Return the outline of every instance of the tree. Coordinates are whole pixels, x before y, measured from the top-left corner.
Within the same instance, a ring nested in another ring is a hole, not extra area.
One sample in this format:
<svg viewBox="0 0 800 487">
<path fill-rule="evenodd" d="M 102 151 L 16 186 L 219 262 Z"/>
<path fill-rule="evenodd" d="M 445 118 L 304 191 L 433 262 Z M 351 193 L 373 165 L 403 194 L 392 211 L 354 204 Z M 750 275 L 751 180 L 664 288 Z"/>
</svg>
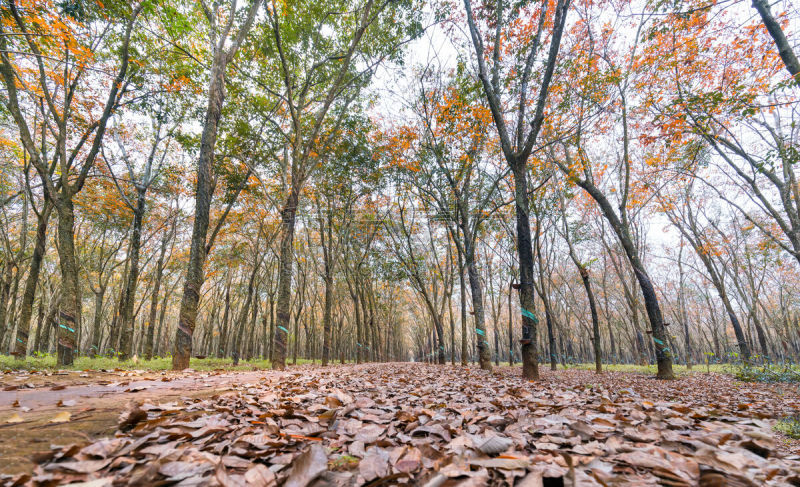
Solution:
<svg viewBox="0 0 800 487">
<path fill-rule="evenodd" d="M 573 245 L 573 240 L 572 233 L 576 230 L 571 229 L 568 221 L 565 200 L 563 193 L 561 196 L 561 215 L 563 222 L 563 236 L 568 246 L 570 258 L 574 264 L 578 271 L 585 290 L 589 305 L 592 324 L 592 339 L 594 352 L 595 370 L 598 374 L 602 372 L 602 348 L 598 312 L 597 305 L 590 278 L 589 266 L 589 262 L 583 262 L 577 254 Z"/>
<path fill-rule="evenodd" d="M 372 0 L 366 0 L 357 6 L 332 4 L 320 5 L 312 3 L 282 4 L 278 6 L 274 1 L 267 11 L 264 36 L 271 38 L 264 45 L 268 52 L 277 55 L 276 71 L 280 74 L 282 88 L 271 88 L 271 92 L 279 92 L 287 119 L 285 124 L 275 123 L 285 142 L 284 164 L 287 189 L 281 209 L 282 229 L 280 240 L 280 263 L 273 367 L 280 370 L 285 367 L 293 267 L 292 251 L 298 207 L 303 186 L 315 170 L 325 163 L 325 155 L 341 136 L 342 124 L 349 108 L 381 62 L 396 57 L 402 44 L 416 35 L 418 27 L 411 1 L 376 3 Z M 350 11 L 351 15 L 330 15 L 331 11 Z"/>
<path fill-rule="evenodd" d="M 159 176 L 164 162 L 169 152 L 170 139 L 174 130 L 164 126 L 167 120 L 166 105 L 156 103 L 153 107 L 151 122 L 152 137 L 146 137 L 152 143 L 134 152 L 125 147 L 131 142 L 123 140 L 120 131 L 115 131 L 114 138 L 119 156 L 127 172 L 128 178 L 127 182 L 132 185 L 135 192 L 135 200 L 129 196 L 112 170 L 111 174 L 118 189 L 120 198 L 133 213 L 128 250 L 129 267 L 122 300 L 121 312 L 121 342 L 119 360 L 127 360 L 132 354 L 134 322 L 133 310 L 140 270 L 139 261 L 143 227 L 147 200 L 147 192 Z M 105 160 L 115 159 L 111 150 L 104 151 Z"/>
<path fill-rule="evenodd" d="M 570 0 L 558 0 L 552 13 L 548 3 L 543 3 L 537 8 L 523 7 L 517 4 L 506 5 L 502 0 L 496 1 L 494 11 L 488 14 L 487 24 L 494 24 L 494 34 L 488 48 L 478 27 L 470 0 L 464 0 L 468 26 L 478 68 L 478 77 L 481 83 L 499 136 L 501 149 L 514 177 L 515 195 L 517 249 L 519 254 L 520 276 L 519 296 L 522 315 L 522 345 L 523 377 L 530 379 L 539 379 L 536 337 L 536 325 L 538 320 L 532 311 L 534 302 L 533 273 L 533 254 L 530 230 L 527 171 L 527 162 L 535 147 L 544 119 L 548 92 L 556 67 L 559 50 L 569 8 Z M 514 41 L 520 43 L 519 53 L 528 52 L 514 57 L 510 66 L 502 64 L 501 37 L 512 33 L 518 19 L 522 22 L 530 22 L 534 12 L 538 13 L 533 35 L 514 36 Z M 550 44 L 545 58 L 532 118 L 528 116 L 529 102 L 529 86 L 540 51 L 545 51 L 545 30 L 549 30 Z M 512 104 L 515 121 L 506 119 L 506 103 Z M 501 72 L 507 73 L 508 81 L 501 83 Z M 486 53 L 491 53 L 491 61 L 487 63 Z M 518 77 L 511 73 L 522 73 Z"/>
<path fill-rule="evenodd" d="M 63 288 L 58 327 L 58 364 L 72 365 L 81 318 L 80 287 L 74 240 L 74 197 L 82 189 L 98 155 L 109 119 L 125 95 L 129 78 L 129 49 L 134 23 L 145 4 L 108 6 L 103 15 L 98 11 L 82 11 L 82 19 L 66 11 L 62 16 L 60 9 L 49 0 L 45 5 L 19 5 L 13 0 L 3 6 L 3 16 L 9 15 L 17 32 L 8 32 L 5 26 L 0 27 L 0 73 L 7 91 L 1 102 L 11 114 L 19 131 L 20 139 L 58 215 L 58 249 Z M 50 154 L 47 145 L 38 145 L 35 140 L 40 127 L 34 126 L 24 112 L 36 111 L 49 133 L 55 134 Z M 108 89 L 96 90 L 97 73 L 106 72 L 105 67 L 116 71 Z M 101 113 L 86 112 L 81 107 L 106 94 Z M 118 51 L 117 56 L 105 59 L 100 54 L 109 54 Z M 95 23 L 101 24 L 98 29 L 90 27 Z M 51 26 L 51 31 L 44 30 L 44 26 Z"/>
<path fill-rule="evenodd" d="M 195 217 L 193 226 L 189 257 L 175 338 L 172 362 L 173 370 L 180 370 L 188 367 L 192 349 L 192 337 L 195 330 L 200 292 L 204 279 L 204 264 L 209 250 L 208 233 L 210 208 L 213 191 L 212 171 L 215 163 L 215 149 L 221 115 L 226 93 L 226 71 L 253 25 L 262 0 L 254 0 L 249 5 L 238 11 L 236 0 L 232 0 L 229 11 L 223 16 L 219 11 L 220 1 L 210 6 L 204 1 L 200 1 L 208 28 L 211 60 L 209 85 L 207 92 L 207 106 L 199 150 L 195 202 Z M 235 23 L 240 15 L 245 18 L 234 31 Z"/>
<path fill-rule="evenodd" d="M 391 147 L 394 170 L 405 188 L 413 189 L 433 213 L 428 218 L 444 224 L 458 252 L 459 270 L 460 276 L 466 270 L 468 277 L 480 368 L 491 371 L 491 355 L 485 317 L 484 292 L 476 259 L 476 248 L 484 223 L 502 205 L 497 202 L 498 182 L 507 175 L 507 171 L 498 170 L 489 161 L 492 155 L 487 134 L 491 123 L 491 116 L 487 108 L 480 103 L 477 87 L 462 75 L 447 76 L 436 66 L 428 65 L 421 74 L 416 97 L 412 103 L 413 120 L 408 124 L 397 128 L 388 142 Z M 462 343 L 467 340 L 463 333 Z"/>
</svg>

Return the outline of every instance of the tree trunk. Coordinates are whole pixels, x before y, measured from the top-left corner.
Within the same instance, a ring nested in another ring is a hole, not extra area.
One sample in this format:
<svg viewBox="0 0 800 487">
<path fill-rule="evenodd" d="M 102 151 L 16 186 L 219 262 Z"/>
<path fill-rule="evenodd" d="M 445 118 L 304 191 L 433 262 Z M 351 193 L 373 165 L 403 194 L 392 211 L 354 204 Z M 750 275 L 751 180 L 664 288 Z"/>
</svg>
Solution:
<svg viewBox="0 0 800 487">
<path fill-rule="evenodd" d="M 595 365 L 595 370 L 598 374 L 602 372 L 602 354 L 599 321 L 595 297 L 592 288 L 588 269 L 584 266 L 580 266 L 579 270 L 587 296 L 589 303 L 592 320 L 593 342 Z"/>
<path fill-rule="evenodd" d="M 238 365 L 241 354 L 241 344 L 244 330 L 247 325 L 247 318 L 251 307 L 253 303 L 253 298 L 255 290 L 255 280 L 260 264 L 260 259 L 254 266 L 249 278 L 247 290 L 247 296 L 245 302 L 242 307 L 239 318 L 236 321 L 236 325 L 237 329 L 235 337 L 235 341 L 233 347 L 233 364 Z"/>
<path fill-rule="evenodd" d="M 146 190 L 143 188 L 137 188 L 137 200 L 128 255 L 130 262 L 128 277 L 125 289 L 124 304 L 122 311 L 122 329 L 119 361 L 128 359 L 132 354 L 134 323 L 133 310 L 139 274 L 139 260 L 141 241 L 141 233 L 146 201 Z"/>
<path fill-rule="evenodd" d="M 106 351 L 107 355 L 112 356 L 118 353 L 118 347 L 120 331 L 120 327 L 118 326 L 122 311 L 125 288 L 125 285 L 120 285 L 120 289 L 117 298 L 117 300 L 112 309 L 112 319 L 109 336 L 108 350 Z M 129 261 L 126 259 L 121 281 L 123 283 L 127 282 L 127 277 Z"/>
<path fill-rule="evenodd" d="M 536 327 L 538 320 L 533 312 L 534 308 L 533 268 L 534 265 L 529 215 L 529 204 L 527 188 L 527 176 L 524 163 L 516 163 L 512 166 L 515 186 L 515 203 L 517 246 L 520 270 L 520 286 L 519 295 L 522 318 L 522 337 L 520 342 L 522 351 L 523 378 L 534 380 L 539 378 L 538 363 L 537 338 Z"/>
<path fill-rule="evenodd" d="M 330 358 L 331 346 L 331 318 L 333 294 L 333 280 L 328 270 L 331 266 L 326 261 L 325 266 L 326 270 L 325 281 L 324 311 L 323 316 L 323 341 L 322 366 L 327 366 Z"/>
<path fill-rule="evenodd" d="M 33 305 L 42 261 L 46 251 L 46 236 L 49 219 L 52 209 L 52 205 L 49 199 L 45 199 L 41 212 L 37 218 L 37 222 L 36 239 L 21 304 L 21 313 L 16 335 L 15 348 L 14 354 L 19 358 L 23 358 L 27 355 L 28 340 L 30 329 L 30 323 L 33 312 Z"/>
<path fill-rule="evenodd" d="M 148 360 L 152 359 L 154 352 L 154 342 L 156 323 L 158 302 L 166 252 L 171 232 L 167 232 L 162 239 L 161 246 L 158 260 L 156 266 L 154 280 L 154 288 L 151 294 L 151 299 L 147 331 L 147 339 L 144 351 L 144 358 Z"/>
<path fill-rule="evenodd" d="M 5 334 L 13 332 L 10 328 L 6 326 L 7 321 L 8 301 L 9 301 L 11 286 L 11 282 L 13 278 L 13 270 L 14 266 L 12 261 L 6 260 L 2 265 L 0 284 L 0 353 L 3 353 L 3 344 L 5 340 Z"/>
<path fill-rule="evenodd" d="M 275 333 L 275 307 L 274 294 L 271 294 L 269 304 L 269 333 L 266 338 L 266 344 L 268 352 L 267 356 L 270 362 L 272 362 L 274 358 L 274 341 L 272 338 Z"/>
<path fill-rule="evenodd" d="M 626 228 L 624 228 L 610 203 L 598 189 L 586 181 L 580 180 L 576 183 L 587 191 L 597 203 L 606 218 L 619 239 L 633 270 L 643 296 L 646 310 L 651 327 L 652 337 L 655 343 L 657 367 L 657 377 L 663 379 L 674 379 L 672 368 L 672 354 L 667 345 L 667 335 L 656 292 L 648 275 L 636 252 L 635 248 Z"/>
<path fill-rule="evenodd" d="M 37 321 L 37 325 L 34 346 L 34 352 L 40 352 L 41 340 L 45 314 L 44 303 L 43 297 L 40 297 L 38 312 Z"/>
<path fill-rule="evenodd" d="M 474 243 L 466 217 L 462 216 L 464 223 L 462 230 L 464 245 L 465 260 L 469 281 L 471 294 L 478 353 L 478 359 L 481 370 L 492 371 L 491 354 L 488 340 L 489 336 L 485 324 L 485 315 L 483 303 L 483 292 L 475 260 L 475 252 Z"/>
<path fill-rule="evenodd" d="M 166 314 L 168 301 L 171 294 L 173 290 L 167 290 L 162 300 L 159 315 L 158 329 L 156 341 L 154 348 L 157 355 L 159 356 L 163 356 L 164 348 L 162 342 L 163 342 L 165 318 Z"/>
<path fill-rule="evenodd" d="M 453 313 L 452 306 L 452 294 L 451 292 L 449 297 L 448 295 L 448 309 L 450 324 L 450 330 L 451 334 L 450 339 L 450 347 L 451 365 L 455 366 L 456 362 L 455 337 L 455 326 Z M 387 336 L 387 353 L 389 349 L 388 344 L 388 333 Z"/>
<path fill-rule="evenodd" d="M 95 293 L 95 307 L 93 319 L 92 336 L 91 338 L 92 342 L 92 353 L 96 355 L 100 355 L 102 317 L 102 312 L 106 290 L 106 286 L 101 283 L 98 292 Z"/>
<path fill-rule="evenodd" d="M 282 370 L 286 367 L 287 349 L 287 342 L 291 317 L 291 284 L 293 272 L 293 245 L 297 208 L 299 197 L 297 189 L 293 187 L 290 192 L 285 205 L 281 212 L 282 219 L 279 268 L 279 275 L 277 305 L 277 319 L 274 338 L 274 357 L 272 365 L 273 369 Z"/>
<path fill-rule="evenodd" d="M 65 195 L 61 195 L 61 203 L 57 206 L 58 216 L 58 245 L 59 262 L 62 280 L 62 296 L 57 329 L 57 362 L 59 366 L 71 366 L 74 360 L 77 333 L 81 320 L 81 305 L 78 266 L 76 260 L 74 242 L 74 209 L 71 199 Z"/>
<path fill-rule="evenodd" d="M 41 325 L 42 331 L 42 344 L 41 351 L 44 353 L 48 353 L 50 349 L 50 337 L 52 330 L 56 326 L 56 317 L 61 307 L 63 287 L 62 286 L 62 291 L 55 293 L 51 301 L 50 306 L 44 321 Z"/>
<path fill-rule="evenodd" d="M 465 286 L 464 271 L 461 260 L 462 260 L 459 253 L 459 270 L 460 292 L 461 329 L 461 365 L 465 367 L 468 365 L 468 338 L 467 325 L 466 302 L 466 291 Z"/>
<path fill-rule="evenodd" d="M 212 64 L 206 115 L 202 135 L 198 162 L 195 213 L 189 260 L 181 303 L 173 353 L 172 364 L 173 371 L 188 368 L 192 351 L 192 339 L 195 328 L 201 288 L 204 280 L 204 266 L 206 258 L 206 244 L 209 222 L 210 207 L 213 190 L 212 168 L 214 161 L 218 126 L 225 97 L 225 70 L 227 62 L 226 53 L 221 50 L 216 50 Z"/>
<path fill-rule="evenodd" d="M 513 278 L 509 285 L 508 298 L 508 325 L 509 365 L 512 366 L 514 365 L 514 355 L 513 326 L 513 317 L 512 304 L 513 282 Z"/>
</svg>

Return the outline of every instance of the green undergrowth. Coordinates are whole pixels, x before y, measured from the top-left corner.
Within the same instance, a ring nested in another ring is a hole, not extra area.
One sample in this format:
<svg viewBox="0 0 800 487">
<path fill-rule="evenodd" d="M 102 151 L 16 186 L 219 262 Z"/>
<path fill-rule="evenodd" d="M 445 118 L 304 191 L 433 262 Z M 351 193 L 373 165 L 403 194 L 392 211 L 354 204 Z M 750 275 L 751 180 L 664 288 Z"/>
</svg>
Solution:
<svg viewBox="0 0 800 487">
<path fill-rule="evenodd" d="M 800 365 L 796 364 L 763 364 L 759 365 L 744 363 L 740 363 L 732 366 L 730 372 L 738 379 L 742 381 L 749 382 L 780 383 L 800 383 Z"/>
<path fill-rule="evenodd" d="M 723 364 L 695 364 L 690 371 L 685 365 L 673 364 L 673 371 L 678 376 L 712 372 L 732 375 L 737 379 L 744 382 L 783 383 L 800 383 L 800 364 L 749 364 L 741 362 Z M 603 371 L 637 373 L 655 375 L 657 371 L 657 365 L 615 364 L 603 364 Z M 568 369 L 594 370 L 595 366 L 592 362 L 580 364 L 567 365 Z M 558 365 L 561 370 L 562 366 Z"/>
<path fill-rule="evenodd" d="M 673 364 L 673 372 L 679 376 L 691 375 L 691 374 L 712 372 L 717 373 L 730 373 L 725 364 L 710 364 L 708 367 L 704 364 L 700 365 L 698 364 L 689 369 L 685 365 Z M 623 364 L 603 364 L 603 371 L 637 373 L 651 375 L 657 374 L 657 368 L 655 364 L 651 365 Z M 568 365 L 567 369 L 595 370 L 595 363 L 583 363 L 579 364 Z"/>
<path fill-rule="evenodd" d="M 789 437 L 796 439 L 800 439 L 800 416 L 791 416 L 793 417 L 788 417 L 781 420 L 774 426 L 775 430 Z"/>
<path fill-rule="evenodd" d="M 120 361 L 114 357 L 97 356 L 93 357 L 81 356 L 76 358 L 72 366 L 66 368 L 73 370 L 113 370 L 117 369 L 126 370 L 165 371 L 172 368 L 171 357 L 156 357 L 150 360 L 141 359 Z M 257 359 L 242 361 L 237 366 L 233 366 L 232 358 L 192 358 L 190 362 L 190 368 L 203 371 L 223 369 L 228 370 L 242 370 L 267 369 L 271 367 L 271 362 L 267 360 Z M 21 360 L 9 355 L 0 355 L 0 370 L 56 370 L 65 368 L 57 366 L 55 354 L 38 354 Z M 313 363 L 306 359 L 298 359 L 298 365 Z"/>
</svg>

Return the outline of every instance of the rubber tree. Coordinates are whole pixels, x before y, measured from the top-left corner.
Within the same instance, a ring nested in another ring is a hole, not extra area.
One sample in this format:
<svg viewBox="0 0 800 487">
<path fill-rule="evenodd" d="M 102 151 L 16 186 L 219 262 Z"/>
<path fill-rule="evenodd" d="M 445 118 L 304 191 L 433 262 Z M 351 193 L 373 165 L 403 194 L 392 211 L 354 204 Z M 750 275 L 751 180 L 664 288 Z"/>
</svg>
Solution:
<svg viewBox="0 0 800 487">
<path fill-rule="evenodd" d="M 75 217 L 74 198 L 82 189 L 99 153 L 109 119 L 126 94 L 129 81 L 129 50 L 134 25 L 144 5 L 139 3 L 108 10 L 111 14 L 101 18 L 104 25 L 94 29 L 81 29 L 82 20 L 67 12 L 29 10 L 21 11 L 13 0 L 1 7 L 20 36 L 9 35 L 5 27 L 0 27 L 0 72 L 6 91 L 1 101 L 14 119 L 23 146 L 42 183 L 43 190 L 51 201 L 58 218 L 57 244 L 62 288 L 60 309 L 57 324 L 57 360 L 59 365 L 72 365 L 81 319 L 81 304 L 79 276 L 74 237 Z M 114 75 L 105 92 L 101 110 L 93 122 L 86 123 L 81 105 L 98 96 L 97 91 L 87 89 L 96 70 L 94 53 L 104 51 L 115 52 Z M 55 150 L 47 153 L 47 147 L 36 144 L 38 128 L 30 123 L 31 114 L 27 113 L 28 107 L 36 107 L 39 118 L 55 138 L 51 142 Z M 56 24 L 64 26 L 58 34 L 69 37 L 62 43 L 43 42 L 49 37 L 42 27 Z M 30 70 L 19 64 L 15 52 L 21 52 L 20 59 L 32 60 L 36 69 Z M 71 42 L 84 48 L 81 55 L 75 55 L 76 50 L 66 47 Z M 63 73 L 67 76 L 54 84 L 50 73 Z"/>
<path fill-rule="evenodd" d="M 514 59 L 521 60 L 512 67 L 503 66 L 501 39 L 512 20 L 518 13 L 519 5 L 498 0 L 494 5 L 494 11 L 489 10 L 484 23 L 489 28 L 494 27 L 491 44 L 487 46 L 473 11 L 471 0 L 464 0 L 468 26 L 478 68 L 478 75 L 494 121 L 503 155 L 513 175 L 517 246 L 520 271 L 519 297 L 522 317 L 522 375 L 529 380 L 539 378 L 536 325 L 539 321 L 532 311 L 535 300 L 533 278 L 534 263 L 530 225 L 530 213 L 528 191 L 528 160 L 535 147 L 544 119 L 549 89 L 555 70 L 563 33 L 571 0 L 558 0 L 551 13 L 548 2 L 540 4 L 538 19 L 533 36 L 524 40 L 524 44 L 514 51 Z M 544 62 L 535 98 L 529 92 L 536 62 Z M 508 118 L 507 102 L 516 108 L 510 113 L 516 120 Z M 532 117 L 528 114 L 529 100 L 535 100 Z M 546 53 L 543 59 L 539 57 L 539 53 Z M 546 48 L 546 40 L 549 36 L 550 42 Z M 501 71 L 505 76 L 501 81 Z"/>
<path fill-rule="evenodd" d="M 367 0 L 355 4 L 343 2 L 280 4 L 272 2 L 267 12 L 267 21 L 263 24 L 264 50 L 261 54 L 270 68 L 265 70 L 263 76 L 265 84 L 272 80 L 272 75 L 278 72 L 278 85 L 266 90 L 270 93 L 279 93 L 287 120 L 273 124 L 286 144 L 284 159 L 286 189 L 280 211 L 282 223 L 279 252 L 279 281 L 277 294 L 273 368 L 282 369 L 286 367 L 287 341 L 291 317 L 291 290 L 293 275 L 293 251 L 297 214 L 303 187 L 315 170 L 325 163 L 325 153 L 342 137 L 341 124 L 351 105 L 366 85 L 379 64 L 400 54 L 400 48 L 409 38 L 418 35 L 419 25 L 415 19 L 419 12 L 413 8 L 414 1 L 378 2 Z M 347 11 L 352 14 L 331 16 L 330 11 Z M 322 35 L 320 27 L 324 22 L 331 34 Z M 269 64 L 277 58 L 276 65 Z"/>
<path fill-rule="evenodd" d="M 742 359 L 746 362 L 750 361 L 751 353 L 735 309 L 730 298 L 725 278 L 727 264 L 713 259 L 715 243 L 709 237 L 709 228 L 704 228 L 699 220 L 701 214 L 700 203 L 693 195 L 694 179 L 688 181 L 683 191 L 676 196 L 680 199 L 668 201 L 665 195 L 661 195 L 661 205 L 670 222 L 680 233 L 683 238 L 688 242 L 705 269 L 708 277 L 714 287 L 730 320 Z"/>
<path fill-rule="evenodd" d="M 164 126 L 166 105 L 155 106 L 151 123 L 152 135 L 146 139 L 151 142 L 143 153 L 133 152 L 127 148 L 129 141 L 123 141 L 119 131 L 115 131 L 114 135 L 119 157 L 112 156 L 111 150 L 104 150 L 105 161 L 121 160 L 127 172 L 127 183 L 133 186 L 136 199 L 129 197 L 128 192 L 120 185 L 120 181 L 113 173 L 113 164 L 108 165 L 123 202 L 133 213 L 133 217 L 128 248 L 129 267 L 122 300 L 120 323 L 121 331 L 121 343 L 118 356 L 120 361 L 126 360 L 132 355 L 134 322 L 134 305 L 140 270 L 139 262 L 143 228 L 147 202 L 147 192 L 160 175 L 162 166 L 169 152 L 169 144 L 172 131 Z"/>
<path fill-rule="evenodd" d="M 332 328 L 334 297 L 336 290 L 336 276 L 342 260 L 341 255 L 354 232 L 368 231 L 358 218 L 353 218 L 353 213 L 366 198 L 375 191 L 380 183 L 377 164 L 378 159 L 374 158 L 375 148 L 367 138 L 373 127 L 359 113 L 355 112 L 346 118 L 342 123 L 351 135 L 340 140 L 332 149 L 326 162 L 314 175 L 313 205 L 316 210 L 317 231 L 322 254 L 321 276 L 324 284 L 322 351 L 321 360 L 323 366 L 327 366 L 332 359 Z"/>
<path fill-rule="evenodd" d="M 153 279 L 154 285 L 151 295 L 151 300 L 147 323 L 146 339 L 143 356 L 145 360 L 151 360 L 154 354 L 155 342 L 155 332 L 157 320 L 157 311 L 164 270 L 167 264 L 167 253 L 170 242 L 174 242 L 177 226 L 177 209 L 169 219 L 168 228 L 163 230 L 157 261 L 153 270 Z"/>
<path fill-rule="evenodd" d="M 447 288 L 451 286 L 454 276 L 448 270 L 438 255 L 443 246 L 429 218 L 425 218 L 424 211 L 420 208 L 415 208 L 415 201 L 409 196 L 401 196 L 397 204 L 397 211 L 384 225 L 387 230 L 393 252 L 414 290 L 422 301 L 433 326 L 436 341 L 440 344 L 444 344 L 444 313 L 447 300 Z M 439 364 L 445 364 L 444 346 L 439 345 L 433 354 Z"/>
<path fill-rule="evenodd" d="M 596 300 L 592 287 L 588 263 L 581 261 L 574 247 L 572 234 L 574 230 L 570 228 L 567 216 L 567 207 L 562 193 L 561 198 L 561 216 L 563 223 L 563 236 L 568 246 L 570 258 L 577 269 L 584 287 L 589 304 L 592 323 L 592 340 L 595 364 L 595 372 L 599 374 L 602 373 L 602 347 L 598 312 Z"/>
<path fill-rule="evenodd" d="M 173 349 L 172 368 L 176 370 L 188 369 L 192 350 L 192 338 L 195 330 L 200 294 L 204 279 L 205 262 L 209 248 L 208 234 L 214 182 L 212 172 L 215 162 L 215 151 L 219 125 L 226 96 L 227 67 L 231 62 L 250 31 L 263 0 L 255 0 L 247 6 L 237 9 L 237 0 L 231 0 L 231 10 L 223 17 L 217 9 L 219 1 L 210 6 L 201 1 L 209 36 L 211 61 L 209 71 L 210 78 L 207 93 L 207 104 L 198 156 L 194 219 L 189 256 Z M 238 27 L 234 25 L 239 17 L 244 19 Z"/>
<path fill-rule="evenodd" d="M 43 198 L 41 207 L 36 206 L 31 189 L 31 180 L 26 169 L 25 173 L 26 187 L 32 208 L 36 216 L 36 234 L 33 252 L 31 259 L 20 305 L 20 316 L 17 327 L 13 354 L 19 359 L 25 358 L 28 349 L 30 329 L 30 324 L 34 308 L 34 301 L 43 259 L 45 255 L 47 242 L 47 229 L 53 206 L 48 197 Z"/>
</svg>

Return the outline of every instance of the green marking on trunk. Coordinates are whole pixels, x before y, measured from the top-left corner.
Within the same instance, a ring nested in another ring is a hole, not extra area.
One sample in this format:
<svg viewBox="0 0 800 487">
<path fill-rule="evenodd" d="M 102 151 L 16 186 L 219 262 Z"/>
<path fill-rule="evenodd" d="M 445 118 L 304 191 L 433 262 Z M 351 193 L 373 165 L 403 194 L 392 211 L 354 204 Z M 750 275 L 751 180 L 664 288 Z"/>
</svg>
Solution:
<svg viewBox="0 0 800 487">
<path fill-rule="evenodd" d="M 289 330 L 284 327 L 280 325 L 278 325 L 278 328 L 288 334 L 289 334 Z"/>
<path fill-rule="evenodd" d="M 62 324 L 59 324 L 59 327 L 67 330 L 72 333 L 75 333 L 75 330 Z"/>
<path fill-rule="evenodd" d="M 476 333 L 481 336 L 485 336 L 485 334 L 484 330 L 480 329 L 476 329 Z"/>
<path fill-rule="evenodd" d="M 538 319 L 535 315 L 535 314 L 523 308 L 521 308 L 521 313 L 524 317 L 528 317 L 530 319 L 535 323 L 533 324 L 538 324 Z"/>
</svg>

